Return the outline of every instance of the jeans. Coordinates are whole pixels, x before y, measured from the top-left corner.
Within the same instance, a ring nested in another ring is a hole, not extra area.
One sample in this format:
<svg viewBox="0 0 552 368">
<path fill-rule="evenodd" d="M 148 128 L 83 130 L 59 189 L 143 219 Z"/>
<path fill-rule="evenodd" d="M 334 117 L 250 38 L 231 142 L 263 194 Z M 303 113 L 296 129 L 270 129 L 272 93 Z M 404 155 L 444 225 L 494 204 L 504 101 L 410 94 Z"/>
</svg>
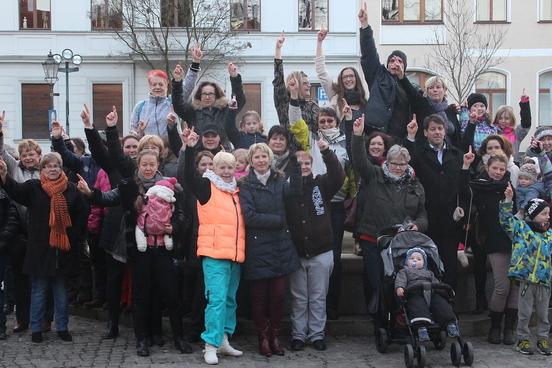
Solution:
<svg viewBox="0 0 552 368">
<path fill-rule="evenodd" d="M 68 327 L 68 300 L 64 277 L 60 276 L 49 277 L 37 276 L 31 276 L 31 329 L 33 333 L 38 332 L 42 332 L 43 328 L 43 323 L 47 300 L 47 292 L 50 286 L 53 294 L 55 323 L 57 331 L 67 331 Z"/>
</svg>

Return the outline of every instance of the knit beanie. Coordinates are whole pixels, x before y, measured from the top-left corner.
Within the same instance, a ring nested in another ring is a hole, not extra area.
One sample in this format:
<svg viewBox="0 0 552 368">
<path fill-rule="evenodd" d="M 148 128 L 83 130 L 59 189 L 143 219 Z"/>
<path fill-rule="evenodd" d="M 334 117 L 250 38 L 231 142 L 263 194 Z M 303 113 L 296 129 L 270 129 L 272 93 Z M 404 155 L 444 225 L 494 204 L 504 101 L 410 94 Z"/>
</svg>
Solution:
<svg viewBox="0 0 552 368">
<path fill-rule="evenodd" d="M 407 66 L 407 57 L 405 53 L 400 50 L 395 50 L 388 56 L 386 66 L 389 64 L 390 59 L 394 56 L 401 58 L 404 64 L 404 70 L 406 70 Z"/>
<path fill-rule="evenodd" d="M 475 103 L 480 102 L 484 104 L 487 109 L 488 106 L 487 99 L 485 96 L 485 95 L 478 93 L 473 93 L 468 96 L 467 101 L 468 105 L 468 109 L 472 109 L 471 108 Z"/>
<path fill-rule="evenodd" d="M 537 133 L 535 138 L 540 141 L 541 140 L 545 137 L 548 136 L 552 136 L 552 129 L 550 128 L 546 128 L 548 129 L 544 129 Z"/>
<path fill-rule="evenodd" d="M 523 178 L 536 182 L 538 177 L 538 173 L 537 168 L 535 164 L 527 163 L 525 164 L 524 164 L 520 167 L 519 172 L 518 178 Z"/>
<path fill-rule="evenodd" d="M 547 207 L 549 206 L 547 202 L 542 199 L 536 198 L 532 198 L 534 199 L 529 200 L 526 206 L 525 207 L 525 212 L 526 216 L 529 220 L 533 220 L 539 213 Z"/>
<path fill-rule="evenodd" d="M 174 192 L 176 183 L 177 183 L 177 179 L 173 177 L 171 177 L 158 181 L 154 184 L 158 186 L 163 186 L 169 189 Z"/>
<path fill-rule="evenodd" d="M 426 253 L 423 249 L 418 247 L 415 247 L 408 250 L 405 257 L 405 266 L 406 264 L 406 263 L 412 254 L 417 252 L 421 254 L 424 260 L 424 269 L 428 269 L 427 257 Z"/>
</svg>

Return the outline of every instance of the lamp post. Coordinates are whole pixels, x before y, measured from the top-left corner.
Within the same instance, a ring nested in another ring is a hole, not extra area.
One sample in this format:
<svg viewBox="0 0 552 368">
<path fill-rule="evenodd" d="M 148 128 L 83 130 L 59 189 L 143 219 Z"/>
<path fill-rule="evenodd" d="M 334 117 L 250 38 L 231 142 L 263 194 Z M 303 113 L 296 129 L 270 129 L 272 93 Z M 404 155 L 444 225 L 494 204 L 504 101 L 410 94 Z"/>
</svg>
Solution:
<svg viewBox="0 0 552 368">
<path fill-rule="evenodd" d="M 61 54 L 52 55 L 51 50 L 46 61 L 42 63 L 45 74 L 45 80 L 51 85 L 52 91 L 51 95 L 56 96 L 60 94 L 53 94 L 53 86 L 58 79 L 57 74 L 60 72 L 64 72 L 66 76 L 66 131 L 67 135 L 70 135 L 69 122 L 69 73 L 75 72 L 79 71 L 78 65 L 82 63 L 83 59 L 80 55 L 74 54 L 72 50 L 68 49 L 64 49 Z M 61 62 L 65 62 L 65 67 L 60 67 Z M 77 65 L 70 68 L 70 64 Z M 52 103 L 52 110 L 53 108 L 53 101 Z"/>
<path fill-rule="evenodd" d="M 57 62 L 55 57 L 50 50 L 46 60 L 42 64 L 45 76 L 45 81 L 50 85 L 50 89 L 51 105 L 50 111 L 54 111 L 53 100 L 53 96 L 59 96 L 59 94 L 53 92 L 54 85 L 58 79 L 57 75 L 59 70 L 59 62 Z M 49 122 L 53 119 L 49 116 Z"/>
</svg>

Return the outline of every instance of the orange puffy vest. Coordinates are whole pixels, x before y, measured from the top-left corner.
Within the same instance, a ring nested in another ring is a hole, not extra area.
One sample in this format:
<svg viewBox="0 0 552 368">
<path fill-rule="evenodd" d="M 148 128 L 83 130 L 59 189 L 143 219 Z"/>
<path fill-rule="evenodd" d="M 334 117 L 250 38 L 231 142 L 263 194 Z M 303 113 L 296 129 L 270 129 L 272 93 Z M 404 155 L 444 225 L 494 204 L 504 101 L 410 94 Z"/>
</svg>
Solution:
<svg viewBox="0 0 552 368">
<path fill-rule="evenodd" d="M 202 205 L 197 201 L 197 206 L 199 222 L 197 245 L 197 255 L 210 257 L 216 259 L 222 259 L 231 260 L 236 262 L 243 263 L 245 259 L 245 226 L 238 196 L 239 188 L 233 194 L 219 190 L 215 185 L 211 183 L 211 196 L 208 202 Z"/>
</svg>

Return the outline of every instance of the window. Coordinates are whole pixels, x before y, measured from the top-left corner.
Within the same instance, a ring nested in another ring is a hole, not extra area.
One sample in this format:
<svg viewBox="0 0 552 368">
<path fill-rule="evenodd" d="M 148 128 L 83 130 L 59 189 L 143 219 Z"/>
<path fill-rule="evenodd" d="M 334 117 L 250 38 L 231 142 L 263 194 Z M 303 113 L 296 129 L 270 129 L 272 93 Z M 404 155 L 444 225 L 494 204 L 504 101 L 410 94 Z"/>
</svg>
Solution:
<svg viewBox="0 0 552 368">
<path fill-rule="evenodd" d="M 421 71 L 406 71 L 406 76 L 412 84 L 419 87 L 420 89 L 425 90 L 425 84 L 427 80 L 428 79 L 434 75 Z"/>
<path fill-rule="evenodd" d="M 476 20 L 479 22 L 507 22 L 507 0 L 476 0 Z"/>
<path fill-rule="evenodd" d="M 308 31 L 320 30 L 322 28 L 328 29 L 328 0 L 299 0 L 299 30 Z"/>
<path fill-rule="evenodd" d="M 191 23 L 190 0 L 161 0 L 161 15 L 162 27 L 189 27 Z"/>
<path fill-rule="evenodd" d="M 48 111 L 51 107 L 52 101 L 52 97 L 50 96 L 51 88 L 49 84 L 21 84 L 22 118 L 22 138 L 43 139 L 49 139 L 48 115 Z"/>
<path fill-rule="evenodd" d="M 93 30 L 114 29 L 122 29 L 121 4 L 120 0 L 92 0 L 91 5 L 91 26 Z"/>
<path fill-rule="evenodd" d="M 552 0 L 540 0 L 539 3 L 539 21 L 552 22 Z"/>
<path fill-rule="evenodd" d="M 112 111 L 112 106 L 116 107 L 118 115 L 118 121 L 117 126 L 118 130 L 122 135 L 123 131 L 123 88 L 122 84 L 93 84 L 92 88 L 93 90 L 93 112 L 92 110 L 93 118 L 93 124 L 97 130 L 106 129 L 105 116 Z"/>
<path fill-rule="evenodd" d="M 442 0 L 382 0 L 382 19 L 384 23 L 440 23 L 443 19 L 443 4 Z"/>
<path fill-rule="evenodd" d="M 476 92 L 484 94 L 486 97 L 488 102 L 488 106 L 487 110 L 492 117 L 499 106 L 506 105 L 506 76 L 503 74 L 495 72 L 488 72 L 481 75 L 476 82 Z"/>
<path fill-rule="evenodd" d="M 235 31 L 260 31 L 260 0 L 231 0 L 231 28 Z"/>
<path fill-rule="evenodd" d="M 239 129 L 239 124 L 245 112 L 252 110 L 257 111 L 261 116 L 262 102 L 262 88 L 260 83 L 243 83 L 243 87 L 246 98 L 246 103 L 243 108 L 237 116 L 236 121 Z"/>
<path fill-rule="evenodd" d="M 20 29 L 44 29 L 49 30 L 51 26 L 51 7 L 50 0 L 19 0 L 19 23 Z"/>
<path fill-rule="evenodd" d="M 540 75 L 539 80 L 539 121 L 540 125 L 552 125 L 552 71 L 548 72 Z"/>
</svg>

